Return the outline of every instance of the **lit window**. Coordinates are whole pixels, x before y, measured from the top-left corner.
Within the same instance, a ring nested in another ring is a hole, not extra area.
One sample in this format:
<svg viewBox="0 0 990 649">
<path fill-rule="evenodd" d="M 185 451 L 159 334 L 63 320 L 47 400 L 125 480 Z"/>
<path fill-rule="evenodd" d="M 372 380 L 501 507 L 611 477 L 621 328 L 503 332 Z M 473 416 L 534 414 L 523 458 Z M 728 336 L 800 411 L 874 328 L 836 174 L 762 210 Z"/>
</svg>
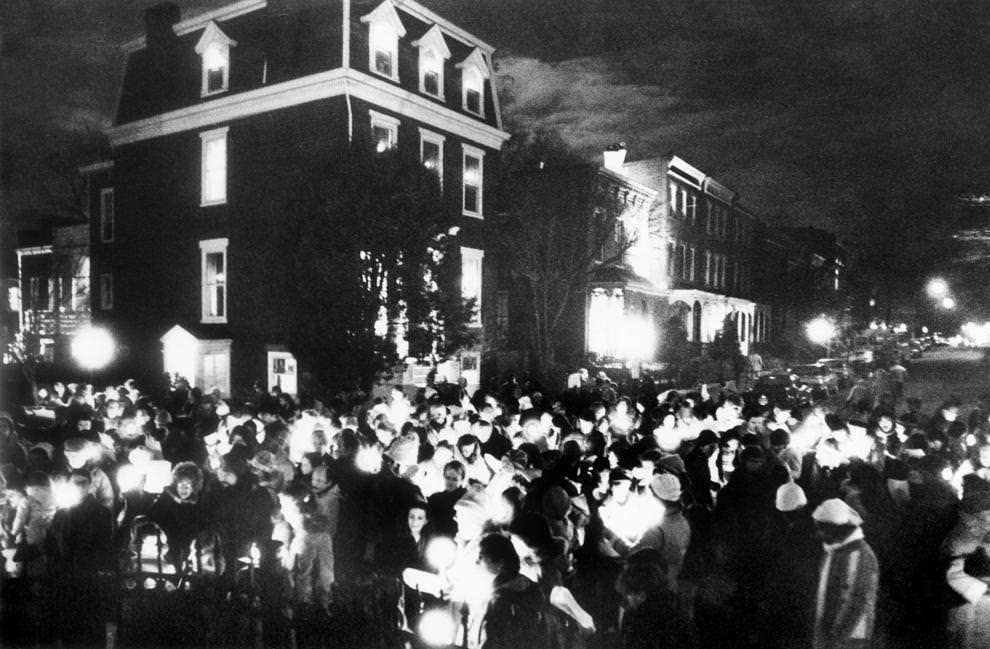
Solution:
<svg viewBox="0 0 990 649">
<path fill-rule="evenodd" d="M 462 267 L 462 277 L 461 281 L 462 297 L 466 300 L 474 300 L 474 310 L 470 324 L 479 327 L 482 323 L 481 317 L 482 299 L 483 265 L 484 251 L 479 249 L 461 247 Z"/>
<path fill-rule="evenodd" d="M 201 97 L 226 91 L 229 87 L 230 57 L 230 48 L 237 43 L 225 35 L 215 23 L 211 22 L 207 26 L 195 48 L 196 53 L 202 57 L 202 68 Z"/>
<path fill-rule="evenodd" d="M 462 106 L 465 111 L 484 117 L 484 83 L 488 76 L 488 65 L 486 60 L 479 50 L 475 49 L 466 59 L 456 66 L 462 70 Z"/>
<path fill-rule="evenodd" d="M 371 120 L 371 134 L 375 152 L 382 153 L 397 146 L 399 120 L 393 117 L 374 111 L 369 111 Z"/>
<path fill-rule="evenodd" d="M 463 213 L 466 215 L 479 217 L 483 216 L 483 160 L 484 152 L 479 149 L 465 145 L 463 156 Z"/>
<path fill-rule="evenodd" d="M 100 194 L 100 236 L 102 242 L 113 242 L 115 234 L 114 188 L 103 188 Z"/>
<path fill-rule="evenodd" d="M 207 205 L 225 203 L 227 199 L 227 142 L 228 128 L 225 127 L 200 134 L 201 142 L 201 205 Z"/>
<path fill-rule="evenodd" d="M 442 189 L 443 181 L 443 150 L 445 138 L 441 135 L 420 128 L 420 159 L 423 165 L 431 172 L 435 174 Z"/>
<path fill-rule="evenodd" d="M 450 58 L 451 54 L 447 46 L 439 26 L 433 25 L 419 40 L 413 41 L 413 45 L 419 48 L 419 74 L 420 92 L 442 99 L 444 95 L 444 68 L 445 60 Z"/>
<path fill-rule="evenodd" d="M 100 274 L 100 304 L 102 310 L 112 310 L 114 305 L 114 295 L 113 274 Z"/>
<path fill-rule="evenodd" d="M 398 39 L 405 35 L 405 30 L 399 17 L 390 0 L 386 0 L 374 10 L 361 18 L 362 22 L 368 23 L 369 61 L 369 69 L 373 72 L 398 82 Z"/>
<path fill-rule="evenodd" d="M 202 313 L 201 320 L 205 323 L 220 323 L 227 322 L 227 282 L 226 275 L 228 238 L 222 238 L 201 241 L 199 245 L 201 250 L 201 291 Z"/>
</svg>

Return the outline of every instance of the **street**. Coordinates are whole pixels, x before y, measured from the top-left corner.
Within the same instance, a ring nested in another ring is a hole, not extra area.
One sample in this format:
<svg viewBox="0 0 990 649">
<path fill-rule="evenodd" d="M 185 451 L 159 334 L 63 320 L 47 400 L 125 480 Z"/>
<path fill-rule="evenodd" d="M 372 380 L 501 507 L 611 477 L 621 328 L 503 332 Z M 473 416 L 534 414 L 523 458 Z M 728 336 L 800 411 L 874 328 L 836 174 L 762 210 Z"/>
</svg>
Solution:
<svg viewBox="0 0 990 649">
<path fill-rule="evenodd" d="M 983 349 L 958 349 L 945 347 L 926 351 L 923 358 L 911 360 L 908 369 L 908 377 L 905 387 L 905 396 L 921 398 L 924 412 L 932 412 L 940 402 L 949 396 L 954 395 L 962 401 L 964 413 L 975 405 L 978 395 L 990 389 L 990 366 L 983 363 Z"/>
</svg>

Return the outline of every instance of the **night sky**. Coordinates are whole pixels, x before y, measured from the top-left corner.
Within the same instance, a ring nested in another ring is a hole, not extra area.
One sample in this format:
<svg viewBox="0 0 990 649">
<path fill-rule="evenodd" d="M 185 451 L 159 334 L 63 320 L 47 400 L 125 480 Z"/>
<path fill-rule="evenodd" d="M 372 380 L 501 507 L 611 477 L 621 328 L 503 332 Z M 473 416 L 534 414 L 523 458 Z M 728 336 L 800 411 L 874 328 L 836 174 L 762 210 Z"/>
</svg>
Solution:
<svg viewBox="0 0 990 649">
<path fill-rule="evenodd" d="M 990 2 L 971 0 L 423 0 L 426 5 L 493 44 L 507 127 L 550 130 L 588 158 L 613 141 L 627 141 L 631 160 L 674 152 L 738 190 L 769 223 L 815 224 L 855 237 L 874 223 L 902 226 L 921 236 L 938 219 L 945 197 L 990 190 Z M 44 212 L 65 189 L 64 176 L 51 170 L 72 167 L 87 150 L 87 138 L 109 124 L 123 62 L 116 45 L 142 32 L 142 12 L 150 0 L 3 0 L 0 7 L 2 42 L 3 174 L 6 221 L 22 222 Z M 228 3 L 224 1 L 179 1 L 184 17 Z"/>
</svg>

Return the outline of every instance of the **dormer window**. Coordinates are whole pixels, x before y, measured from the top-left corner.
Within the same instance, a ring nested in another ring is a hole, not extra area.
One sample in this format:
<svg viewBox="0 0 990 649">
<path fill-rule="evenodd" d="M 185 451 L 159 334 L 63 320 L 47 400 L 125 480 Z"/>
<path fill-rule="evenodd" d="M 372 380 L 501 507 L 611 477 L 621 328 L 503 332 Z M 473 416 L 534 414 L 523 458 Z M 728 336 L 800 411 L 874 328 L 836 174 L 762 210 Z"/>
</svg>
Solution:
<svg viewBox="0 0 990 649">
<path fill-rule="evenodd" d="M 211 22 L 205 29 L 194 50 L 202 57 L 202 73 L 201 96 L 206 96 L 226 91 L 229 87 L 230 57 L 230 48 L 236 46 L 236 42 L 225 35 L 215 23 Z"/>
<path fill-rule="evenodd" d="M 413 45 L 419 48 L 419 68 L 420 92 L 442 99 L 444 95 L 444 63 L 451 55 L 439 27 L 435 24 L 419 39 L 413 42 Z"/>
<path fill-rule="evenodd" d="M 464 110 L 479 116 L 484 116 L 484 84 L 489 75 L 489 68 L 485 56 L 476 48 L 466 59 L 456 66 L 462 70 L 462 106 Z"/>
<path fill-rule="evenodd" d="M 370 13 L 360 18 L 362 22 L 368 23 L 369 59 L 369 69 L 375 73 L 386 77 L 395 81 L 399 81 L 398 68 L 398 39 L 405 35 L 405 29 L 395 9 L 390 0 L 386 0 Z"/>
</svg>

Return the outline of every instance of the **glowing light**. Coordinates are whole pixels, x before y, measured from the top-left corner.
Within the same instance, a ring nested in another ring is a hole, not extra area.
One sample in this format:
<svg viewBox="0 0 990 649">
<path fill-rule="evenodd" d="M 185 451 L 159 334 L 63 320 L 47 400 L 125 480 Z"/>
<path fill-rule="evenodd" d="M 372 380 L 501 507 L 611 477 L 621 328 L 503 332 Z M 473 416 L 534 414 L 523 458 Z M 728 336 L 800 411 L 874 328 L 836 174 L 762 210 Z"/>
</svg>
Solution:
<svg viewBox="0 0 990 649">
<path fill-rule="evenodd" d="M 359 470 L 368 473 L 377 473 L 381 469 L 382 461 L 382 457 L 381 453 L 377 447 L 369 446 L 362 446 L 358 451 L 355 460 L 355 464 Z"/>
<path fill-rule="evenodd" d="M 406 568 L 401 575 L 406 586 L 421 593 L 427 594 L 438 598 L 442 597 L 447 582 L 438 575 L 426 571 L 413 568 Z"/>
<path fill-rule="evenodd" d="M 255 567 L 260 567 L 261 553 L 256 543 L 252 543 L 250 547 L 249 554 L 251 564 Z"/>
<path fill-rule="evenodd" d="M 947 296 L 941 299 L 941 307 L 947 310 L 953 310 L 956 306 L 956 301 L 951 297 Z"/>
<path fill-rule="evenodd" d="M 927 334 L 929 333 L 929 329 L 927 326 L 923 326 L 922 328 L 922 332 L 923 334 Z"/>
<path fill-rule="evenodd" d="M 117 470 L 117 482 L 119 490 L 123 493 L 140 490 L 144 476 L 143 471 L 133 464 L 124 464 Z"/>
<path fill-rule="evenodd" d="M 82 368 L 92 371 L 105 367 L 113 358 L 116 346 L 113 338 L 107 330 L 97 327 L 89 327 L 79 332 L 73 340 L 71 346 L 71 353 Z"/>
<path fill-rule="evenodd" d="M 965 437 L 966 445 L 970 447 L 976 446 L 977 443 L 977 439 L 975 435 L 969 432 Z"/>
<path fill-rule="evenodd" d="M 937 277 L 930 280 L 927 285 L 926 288 L 927 293 L 932 299 L 939 300 L 947 296 L 949 289 L 948 283 L 943 278 Z"/>
<path fill-rule="evenodd" d="M 826 345 L 835 335 L 835 326 L 831 321 L 824 317 L 819 317 L 809 322 L 806 326 L 806 330 L 808 338 L 812 343 L 819 345 Z"/>
<path fill-rule="evenodd" d="M 430 541 L 425 550 L 425 556 L 428 563 L 437 570 L 445 570 L 449 568 L 454 564 L 457 554 L 457 547 L 455 542 L 451 539 L 447 537 L 436 537 Z"/>
<path fill-rule="evenodd" d="M 458 625 L 449 611 L 442 609 L 432 609 L 423 613 L 418 626 L 418 630 L 420 637 L 427 645 L 437 647 L 445 647 L 451 645 L 454 641 Z"/>
<path fill-rule="evenodd" d="M 206 49 L 203 54 L 204 65 L 208 70 L 213 71 L 219 70 L 227 65 L 227 58 L 222 48 L 218 44 L 213 44 Z"/>
<path fill-rule="evenodd" d="M 78 487 L 65 480 L 58 480 L 53 483 L 52 489 L 54 500 L 57 508 L 66 509 L 73 507 L 81 502 L 81 495 Z"/>
<path fill-rule="evenodd" d="M 144 490 L 146 493 L 159 494 L 171 483 L 172 479 L 171 463 L 164 460 L 155 461 L 149 462 L 146 472 L 146 478 Z"/>
<path fill-rule="evenodd" d="M 943 480 L 948 481 L 952 480 L 953 474 L 951 468 L 947 467 L 941 471 L 940 476 Z"/>
</svg>

